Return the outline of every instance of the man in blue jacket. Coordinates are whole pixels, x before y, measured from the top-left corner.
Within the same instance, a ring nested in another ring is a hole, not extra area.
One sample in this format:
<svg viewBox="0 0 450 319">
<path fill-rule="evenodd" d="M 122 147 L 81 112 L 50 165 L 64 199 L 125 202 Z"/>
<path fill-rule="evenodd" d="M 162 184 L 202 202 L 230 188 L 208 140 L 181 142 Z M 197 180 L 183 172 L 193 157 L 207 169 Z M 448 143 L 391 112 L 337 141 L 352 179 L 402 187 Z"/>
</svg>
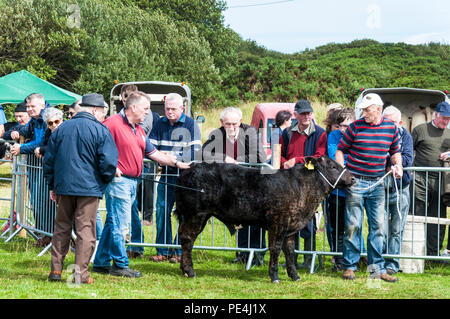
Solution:
<svg viewBox="0 0 450 319">
<path fill-rule="evenodd" d="M 42 117 L 42 114 L 46 105 L 44 97 L 38 93 L 32 93 L 25 98 L 26 110 L 31 119 L 25 127 L 20 128 L 18 132 L 25 138 L 25 143 L 12 145 L 10 150 L 12 155 L 27 154 L 26 163 L 27 161 L 28 186 L 30 190 L 30 200 L 33 210 L 34 226 L 37 232 L 43 235 L 36 243 L 37 246 L 45 246 L 49 244 L 51 240 L 50 236 L 53 231 L 53 223 L 56 207 L 51 201 L 48 195 L 48 191 L 43 181 L 41 169 L 41 161 L 34 156 L 34 151 L 36 147 L 40 146 L 43 140 L 47 126 Z"/>
<path fill-rule="evenodd" d="M 109 129 L 98 121 L 104 117 L 104 104 L 103 96 L 93 93 L 84 95 L 80 104 L 80 111 L 69 121 L 64 122 L 52 133 L 44 158 L 44 175 L 51 191 L 51 196 L 58 204 L 58 210 L 55 221 L 55 228 L 52 239 L 51 262 L 51 272 L 48 280 L 55 281 L 60 281 L 64 258 L 68 251 L 71 237 L 72 225 L 75 224 L 77 238 L 75 252 L 75 283 L 93 283 L 88 270 L 89 262 L 94 252 L 96 241 L 96 219 L 99 202 L 103 196 L 107 185 L 115 176 L 118 159 L 118 151 Z"/>
<path fill-rule="evenodd" d="M 386 206 L 386 220 L 385 224 L 387 237 L 385 241 L 384 253 L 392 255 L 400 254 L 403 236 L 403 231 L 410 204 L 410 193 L 409 186 L 411 179 L 410 171 L 405 171 L 401 179 L 396 179 L 397 187 L 393 184 L 393 177 L 391 176 L 385 179 L 387 191 Z M 413 140 L 411 134 L 406 129 L 401 126 L 401 112 L 395 106 L 387 106 L 383 112 L 383 117 L 394 122 L 399 127 L 400 143 L 400 149 L 403 167 L 408 167 L 412 166 L 413 160 Z M 393 275 L 399 271 L 399 258 L 385 258 L 385 265 L 386 271 L 389 275 Z M 399 200 L 398 207 L 399 211 L 397 211 L 397 190 Z M 387 165 L 390 166 L 390 158 L 389 156 Z"/>
</svg>

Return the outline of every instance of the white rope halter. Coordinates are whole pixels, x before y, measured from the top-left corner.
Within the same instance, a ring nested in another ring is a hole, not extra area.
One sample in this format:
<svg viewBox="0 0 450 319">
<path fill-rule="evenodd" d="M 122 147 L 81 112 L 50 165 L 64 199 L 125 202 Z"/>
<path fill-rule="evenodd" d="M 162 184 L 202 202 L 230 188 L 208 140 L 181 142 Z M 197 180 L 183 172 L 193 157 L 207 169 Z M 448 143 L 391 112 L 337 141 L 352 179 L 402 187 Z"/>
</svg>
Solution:
<svg viewBox="0 0 450 319">
<path fill-rule="evenodd" d="M 318 170 L 317 171 L 320 175 L 321 176 L 322 176 L 329 185 L 334 189 L 347 169 L 345 167 L 339 176 L 334 184 L 335 185 L 331 184 L 331 183 L 323 174 L 323 173 Z"/>
</svg>

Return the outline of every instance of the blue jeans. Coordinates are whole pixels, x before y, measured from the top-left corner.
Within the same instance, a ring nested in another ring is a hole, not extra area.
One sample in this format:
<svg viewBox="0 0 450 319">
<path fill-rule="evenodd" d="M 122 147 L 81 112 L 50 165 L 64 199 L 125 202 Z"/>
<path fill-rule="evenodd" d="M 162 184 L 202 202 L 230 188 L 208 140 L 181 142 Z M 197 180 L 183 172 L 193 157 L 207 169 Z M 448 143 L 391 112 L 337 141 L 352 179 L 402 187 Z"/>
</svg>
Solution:
<svg viewBox="0 0 450 319">
<path fill-rule="evenodd" d="M 142 226 L 139 214 L 138 203 L 138 198 L 136 197 L 132 205 L 131 216 L 131 242 L 137 243 L 141 243 L 144 242 L 144 236 L 142 228 Z M 140 253 L 143 254 L 144 252 L 144 247 L 134 246 L 128 246 L 126 251 L 132 251 L 136 253 Z M 140 187 L 142 186 L 137 186 Z"/>
<path fill-rule="evenodd" d="M 103 222 L 100 215 L 99 211 L 97 211 L 96 224 L 96 240 L 98 241 L 100 240 L 103 229 Z"/>
<path fill-rule="evenodd" d="M 345 211 L 345 226 L 343 252 L 343 264 L 345 269 L 349 269 L 356 270 L 358 261 L 359 261 L 362 247 L 361 239 L 364 210 L 365 208 L 368 220 L 369 231 L 367 239 L 367 253 L 370 272 L 376 272 L 381 274 L 386 272 L 382 255 L 384 242 L 385 218 L 385 187 L 383 182 L 374 187 L 367 190 L 361 190 L 361 188 L 366 188 L 375 184 L 377 180 L 356 177 L 356 183 L 347 189 L 347 193 Z"/>
<path fill-rule="evenodd" d="M 107 215 L 95 258 L 94 263 L 94 267 L 105 267 L 110 266 L 111 259 L 118 268 L 128 268 L 129 262 L 126 252 L 125 245 L 125 238 L 129 231 L 131 220 L 131 208 L 136 196 L 137 179 L 129 178 L 123 176 L 119 178 L 115 177 L 108 185 L 106 189 L 105 196 Z"/>
<path fill-rule="evenodd" d="M 386 205 L 386 219 L 385 223 L 386 227 L 385 231 L 386 235 L 385 246 L 383 251 L 387 254 L 394 255 L 400 254 L 403 237 L 403 231 L 410 204 L 410 196 L 409 185 L 404 188 L 399 190 L 399 204 L 400 216 L 397 210 L 397 197 L 395 189 L 395 185 L 393 190 L 389 190 L 388 195 L 388 199 Z M 399 258 L 385 258 L 385 268 L 389 268 L 397 272 L 399 271 Z M 386 186 L 388 189 L 392 182 L 392 178 L 390 177 L 386 179 Z"/>
<path fill-rule="evenodd" d="M 163 184 L 158 184 L 157 190 L 156 213 L 156 224 L 157 228 L 156 243 L 159 244 L 179 244 L 178 239 L 178 234 L 172 242 L 172 232 L 171 213 L 175 202 L 174 189 L 175 187 Z M 181 255 L 181 249 L 157 248 L 157 255 L 162 255 L 166 256 L 175 255 Z M 172 184 L 176 184 L 177 176 L 162 176 L 160 181 Z"/>
</svg>

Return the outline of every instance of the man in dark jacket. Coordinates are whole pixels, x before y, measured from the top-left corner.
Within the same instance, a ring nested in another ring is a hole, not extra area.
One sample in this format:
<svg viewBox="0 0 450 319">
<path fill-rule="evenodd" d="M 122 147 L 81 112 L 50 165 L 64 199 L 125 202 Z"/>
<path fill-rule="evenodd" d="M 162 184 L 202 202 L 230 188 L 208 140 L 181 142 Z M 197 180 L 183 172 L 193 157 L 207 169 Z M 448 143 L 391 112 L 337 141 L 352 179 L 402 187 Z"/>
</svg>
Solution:
<svg viewBox="0 0 450 319">
<path fill-rule="evenodd" d="M 400 254 L 403 236 L 403 232 L 410 205 L 410 189 L 409 185 L 411 180 L 411 175 L 409 171 L 405 171 L 401 179 L 396 180 L 397 188 L 393 183 L 394 177 L 390 176 L 384 180 L 387 189 L 386 206 L 386 220 L 385 224 L 386 228 L 386 237 L 384 253 L 392 255 Z M 399 127 L 400 143 L 400 151 L 402 159 L 402 163 L 403 167 L 408 167 L 412 166 L 413 160 L 413 142 L 411 134 L 402 126 L 401 115 L 400 110 L 393 106 L 387 106 L 383 112 L 383 117 L 394 122 Z M 385 266 L 387 274 L 392 275 L 398 272 L 400 264 L 398 258 L 385 258 Z M 387 167 L 391 167 L 390 156 L 388 157 Z M 397 210 L 397 190 L 399 202 Z"/>
<path fill-rule="evenodd" d="M 202 145 L 203 160 L 207 162 L 222 162 L 235 164 L 239 162 L 252 163 L 261 163 L 266 162 L 266 155 L 257 131 L 254 127 L 242 123 L 242 113 L 240 109 L 232 107 L 227 107 L 220 114 L 221 127 L 211 132 L 209 139 Z M 265 231 L 256 226 L 241 225 L 244 227 L 237 232 L 238 248 L 265 248 Z M 247 261 L 250 252 L 237 252 L 233 263 L 243 263 Z M 252 263 L 258 265 L 263 264 L 264 253 L 258 253 Z"/>
<path fill-rule="evenodd" d="M 58 208 L 52 242 L 51 260 L 51 272 L 48 280 L 55 281 L 60 281 L 64 258 L 68 251 L 71 237 L 72 225 L 75 224 L 77 239 L 75 251 L 75 270 L 74 277 L 76 283 L 93 283 L 88 271 L 88 265 L 95 248 L 96 240 L 96 221 L 98 205 L 105 191 L 107 184 L 114 178 L 118 161 L 118 151 L 109 129 L 98 121 L 104 117 L 104 101 L 102 95 L 93 93 L 84 95 L 80 104 L 80 112 L 69 121 L 64 122 L 51 136 L 44 158 L 44 175 L 49 185 L 52 199 L 58 203 Z"/>
<path fill-rule="evenodd" d="M 47 126 L 42 117 L 46 104 L 44 97 L 38 93 L 32 93 L 25 98 L 26 106 L 26 110 L 31 119 L 26 126 L 19 128 L 18 134 L 25 138 L 25 143 L 21 144 L 15 144 L 11 146 L 11 154 L 17 156 L 21 154 L 27 154 L 26 159 L 28 179 L 28 185 L 30 192 L 30 202 L 33 209 L 34 227 L 37 233 L 44 235 L 36 241 L 36 245 L 39 247 L 48 245 L 51 241 L 50 237 L 54 226 L 53 221 L 56 210 L 56 206 L 50 199 L 48 190 L 42 178 L 41 163 L 34 155 L 34 151 L 43 141 Z M 13 132 L 13 139 L 17 138 L 17 133 Z"/>
<path fill-rule="evenodd" d="M 25 127 L 28 123 L 30 120 L 30 116 L 28 115 L 25 102 L 20 102 L 16 107 L 14 111 L 15 117 L 17 123 L 15 124 L 11 127 L 4 133 L 2 138 L 5 140 L 19 140 L 19 131 Z"/>
</svg>

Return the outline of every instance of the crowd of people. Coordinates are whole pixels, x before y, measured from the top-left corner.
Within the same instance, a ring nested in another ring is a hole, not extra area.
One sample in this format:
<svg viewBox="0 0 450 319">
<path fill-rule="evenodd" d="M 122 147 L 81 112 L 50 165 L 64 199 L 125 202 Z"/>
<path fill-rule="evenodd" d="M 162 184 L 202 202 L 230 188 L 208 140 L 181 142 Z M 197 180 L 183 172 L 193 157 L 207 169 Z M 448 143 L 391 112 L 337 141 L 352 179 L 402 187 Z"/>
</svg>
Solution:
<svg viewBox="0 0 450 319">
<path fill-rule="evenodd" d="M 134 85 L 124 85 L 121 91 L 122 111 L 106 118 L 108 107 L 101 94 L 87 94 L 69 107 L 66 122 L 62 111 L 46 104 L 42 94 L 31 94 L 15 108 L 16 125 L 1 133 L 4 139 L 19 141 L 22 135 L 25 140 L 11 146 L 12 155 L 33 154 L 43 162 L 43 178 L 28 179 L 36 227 L 50 233 L 44 244 L 52 243 L 50 281 L 61 281 L 64 259 L 70 248 L 72 229 L 76 234 L 74 279 L 80 283 L 93 283 L 88 268 L 93 256 L 92 271 L 111 275 L 138 278 L 141 273 L 129 267 L 129 259 L 143 256 L 143 247 L 126 245 L 126 242 L 143 242 L 142 226 L 152 223 L 154 179 L 146 176 L 161 166 L 161 177 L 156 188 L 156 244 L 169 246 L 156 248 L 156 254 L 149 259 L 155 262 L 180 262 L 181 249 L 171 247 L 179 244 L 177 235 L 172 233 L 171 213 L 175 203 L 174 190 L 179 170 L 187 169 L 193 160 L 229 163 L 265 163 L 267 158 L 256 128 L 243 123 L 241 109 L 227 106 L 220 114 L 220 127 L 210 133 L 205 143 L 201 144 L 201 133 L 196 121 L 184 113 L 184 99 L 177 93 L 167 94 L 163 117 L 151 111 L 151 99 Z M 325 129 L 316 122 L 311 104 L 308 100 L 299 100 L 294 107 L 295 123 L 291 124 L 292 114 L 285 110 L 277 114 L 272 135 L 272 144 L 281 143 L 281 169 L 288 169 L 296 165 L 303 165 L 305 156 L 319 157 L 327 155 L 352 173 L 357 183 L 346 189 L 336 189 L 329 195 L 325 208 L 327 237 L 331 251 L 343 253 L 333 257 L 333 271 L 342 271 L 344 279 L 353 280 L 363 252 L 367 251 L 370 277 L 394 283 L 399 267 L 399 258 L 384 258 L 383 254 L 400 255 L 404 224 L 408 213 L 446 218 L 446 207 L 439 199 L 440 179 L 437 173 L 414 172 L 414 188 L 410 187 L 413 177 L 406 167 L 417 166 L 440 167 L 450 156 L 450 105 L 443 101 L 436 106 L 434 120 L 415 127 L 411 134 L 403 128 L 399 109 L 383 102 L 379 95 L 370 93 L 355 107 L 362 111 L 362 117 L 357 120 L 354 109 L 335 103 L 328 106 Z M 238 248 L 265 248 L 265 230 L 251 225 L 242 225 L 236 237 Z M 427 255 L 440 256 L 445 235 L 445 225 L 428 224 L 427 233 Z M 44 181 L 48 187 L 48 199 L 39 197 L 47 204 L 57 205 L 57 212 L 48 225 L 43 225 L 37 212 L 43 204 L 35 198 Z M 315 251 L 317 226 L 314 218 L 296 237 L 296 249 L 300 249 L 299 238 L 304 239 L 304 251 Z M 106 205 L 106 218 L 103 224 L 98 208 L 99 202 L 104 196 Z M 368 221 L 367 249 L 362 232 L 364 210 Z M 247 262 L 249 253 L 241 250 L 232 262 Z M 312 254 L 305 254 L 303 264 L 296 263 L 297 268 L 310 267 Z M 263 263 L 264 253 L 258 253 L 254 259 L 256 266 Z M 143 158 L 151 159 L 155 164 L 144 163 Z M 450 246 L 441 254 L 448 257 Z M 409 204 L 414 198 L 414 208 Z M 143 186 L 146 192 L 138 191 Z"/>
</svg>

